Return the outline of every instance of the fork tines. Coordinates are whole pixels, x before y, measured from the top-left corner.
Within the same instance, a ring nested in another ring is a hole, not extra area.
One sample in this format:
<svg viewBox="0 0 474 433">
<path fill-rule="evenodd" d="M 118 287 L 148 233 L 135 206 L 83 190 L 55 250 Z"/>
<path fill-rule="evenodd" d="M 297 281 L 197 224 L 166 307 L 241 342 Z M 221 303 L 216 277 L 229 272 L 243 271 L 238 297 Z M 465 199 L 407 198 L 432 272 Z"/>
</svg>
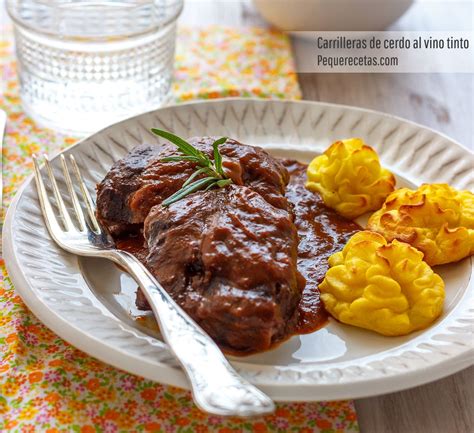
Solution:
<svg viewBox="0 0 474 433">
<path fill-rule="evenodd" d="M 65 156 L 61 153 L 60 158 L 65 181 L 74 210 L 75 219 L 77 224 L 75 225 L 66 206 L 53 171 L 49 156 L 45 154 L 43 156 L 44 162 L 48 175 L 55 200 L 57 210 L 62 221 L 65 231 L 85 231 L 88 229 L 97 233 L 101 233 L 101 229 L 95 214 L 95 205 L 82 177 L 80 170 L 73 155 L 68 155 L 81 193 L 83 202 L 87 211 L 87 215 L 85 215 L 74 186 Z M 51 228 L 63 230 L 59 224 L 40 170 L 40 164 L 36 155 L 33 155 L 36 185 L 38 190 L 41 207 L 47 223 Z"/>
</svg>

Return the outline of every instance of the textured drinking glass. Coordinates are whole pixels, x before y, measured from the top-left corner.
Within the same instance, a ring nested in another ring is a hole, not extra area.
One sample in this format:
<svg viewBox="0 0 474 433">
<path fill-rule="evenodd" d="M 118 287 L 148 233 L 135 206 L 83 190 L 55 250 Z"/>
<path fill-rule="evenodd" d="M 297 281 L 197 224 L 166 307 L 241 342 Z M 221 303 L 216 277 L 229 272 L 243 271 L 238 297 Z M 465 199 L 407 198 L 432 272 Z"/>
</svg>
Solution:
<svg viewBox="0 0 474 433">
<path fill-rule="evenodd" d="M 7 10 L 14 23 L 16 50 L 18 61 L 21 97 L 24 110 L 41 125 L 69 134 L 82 135 L 92 132 L 118 120 L 162 106 L 169 100 L 173 68 L 176 32 L 176 21 L 183 7 L 183 0 L 7 0 Z"/>
</svg>

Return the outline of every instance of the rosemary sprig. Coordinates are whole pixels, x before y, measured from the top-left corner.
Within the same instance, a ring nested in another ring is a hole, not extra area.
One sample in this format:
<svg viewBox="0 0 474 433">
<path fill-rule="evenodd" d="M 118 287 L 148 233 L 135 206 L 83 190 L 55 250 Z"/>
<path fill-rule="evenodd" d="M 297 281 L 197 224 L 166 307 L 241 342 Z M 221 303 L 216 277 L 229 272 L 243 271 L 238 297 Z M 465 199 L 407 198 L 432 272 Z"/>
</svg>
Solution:
<svg viewBox="0 0 474 433">
<path fill-rule="evenodd" d="M 223 137 L 213 142 L 213 150 L 214 160 L 212 160 L 204 153 L 183 139 L 169 132 L 157 129 L 151 129 L 152 133 L 166 139 L 177 146 L 182 155 L 166 157 L 161 160 L 164 162 L 169 162 L 190 161 L 196 163 L 198 168 L 185 182 L 179 190 L 162 202 L 162 206 L 168 206 L 177 201 L 192 193 L 202 189 L 206 191 L 214 187 L 224 187 L 232 183 L 231 179 L 227 177 L 223 169 L 222 162 L 222 157 L 218 147 L 227 141 L 227 137 Z M 201 175 L 206 175 L 206 177 L 194 180 Z"/>
</svg>

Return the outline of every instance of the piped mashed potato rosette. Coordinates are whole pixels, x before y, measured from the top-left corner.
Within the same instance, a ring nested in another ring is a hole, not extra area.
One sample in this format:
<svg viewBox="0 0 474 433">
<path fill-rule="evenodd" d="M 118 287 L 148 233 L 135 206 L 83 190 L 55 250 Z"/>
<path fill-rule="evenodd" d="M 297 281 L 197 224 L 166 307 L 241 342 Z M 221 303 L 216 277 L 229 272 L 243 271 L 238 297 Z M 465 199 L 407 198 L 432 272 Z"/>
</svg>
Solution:
<svg viewBox="0 0 474 433">
<path fill-rule="evenodd" d="M 308 168 L 307 174 L 308 180 L 306 186 L 309 190 L 319 192 L 327 206 L 332 208 L 346 218 L 353 219 L 369 211 L 379 209 L 389 194 L 395 189 L 395 179 L 392 173 L 381 166 L 377 153 L 373 148 L 365 144 L 363 140 L 358 137 L 334 142 L 323 154 L 313 159 Z"/>
<path fill-rule="evenodd" d="M 372 330 L 384 335 L 391 336 L 405 335 L 413 331 L 423 329 L 432 323 L 442 312 L 445 294 L 443 280 L 423 260 L 423 254 L 408 244 L 395 240 L 389 244 L 382 235 L 368 231 L 363 231 L 353 235 L 342 251 L 332 255 L 329 260 L 330 268 L 320 286 L 321 298 L 328 312 L 341 322 Z"/>
<path fill-rule="evenodd" d="M 457 261 L 474 253 L 474 194 L 468 191 L 459 191 L 445 184 L 424 184 L 416 190 L 405 188 L 397 190 L 388 197 L 382 208 L 371 216 L 368 223 L 368 229 L 379 232 L 389 241 L 396 239 L 410 244 L 424 253 L 424 260 L 431 266 L 453 262 Z"/>
</svg>

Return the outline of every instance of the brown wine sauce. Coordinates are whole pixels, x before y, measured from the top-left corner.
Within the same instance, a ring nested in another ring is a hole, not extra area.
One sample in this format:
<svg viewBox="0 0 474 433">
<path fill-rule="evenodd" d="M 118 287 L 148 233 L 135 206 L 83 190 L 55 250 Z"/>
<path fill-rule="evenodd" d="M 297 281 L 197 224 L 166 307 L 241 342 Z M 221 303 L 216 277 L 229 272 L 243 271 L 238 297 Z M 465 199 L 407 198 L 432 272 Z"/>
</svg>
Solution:
<svg viewBox="0 0 474 433">
<path fill-rule="evenodd" d="M 298 308 L 296 325 L 283 340 L 276 342 L 272 349 L 293 335 L 310 333 L 316 331 L 327 323 L 327 314 L 321 301 L 318 286 L 324 277 L 328 267 L 328 258 L 334 253 L 341 250 L 351 236 L 362 228 L 359 225 L 340 216 L 333 210 L 325 206 L 320 196 L 316 193 L 309 191 L 305 188 L 307 165 L 293 160 L 281 160 L 291 175 L 290 182 L 287 187 L 286 196 L 292 206 L 299 238 L 298 253 L 298 270 L 306 282 Z M 140 261 L 145 262 L 148 251 L 142 235 L 129 235 L 115 239 L 117 248 L 127 251 L 136 256 Z M 242 356 L 252 354 L 234 351 L 227 348 L 222 348 L 227 354 Z M 149 326 L 149 321 L 142 316 L 136 316 L 135 320 L 142 325 Z M 143 294 L 138 289 L 137 298 L 137 304 L 145 302 Z"/>
</svg>

